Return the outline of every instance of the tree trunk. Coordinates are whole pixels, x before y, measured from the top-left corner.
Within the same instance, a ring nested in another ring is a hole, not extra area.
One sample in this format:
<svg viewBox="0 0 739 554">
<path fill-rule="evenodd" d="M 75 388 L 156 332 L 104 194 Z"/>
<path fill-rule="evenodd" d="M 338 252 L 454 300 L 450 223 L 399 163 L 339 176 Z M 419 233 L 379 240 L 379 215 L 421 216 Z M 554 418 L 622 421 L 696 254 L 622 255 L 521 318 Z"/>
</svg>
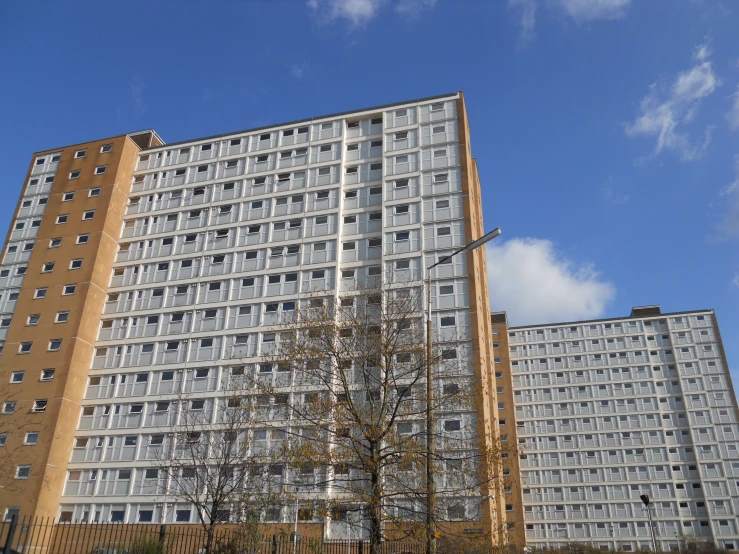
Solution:
<svg viewBox="0 0 739 554">
<path fill-rule="evenodd" d="M 382 541 L 383 536 L 382 529 L 382 521 L 383 517 L 382 510 L 384 493 L 379 455 L 379 447 L 375 444 L 370 445 L 372 465 L 370 473 L 371 485 L 371 492 L 369 512 L 370 528 L 370 554 L 378 554 L 379 550 L 379 546 Z"/>
<path fill-rule="evenodd" d="M 204 550 L 204 554 L 210 554 L 212 553 L 214 537 L 215 526 L 211 524 L 208 528 L 207 532 L 205 549 Z"/>
</svg>

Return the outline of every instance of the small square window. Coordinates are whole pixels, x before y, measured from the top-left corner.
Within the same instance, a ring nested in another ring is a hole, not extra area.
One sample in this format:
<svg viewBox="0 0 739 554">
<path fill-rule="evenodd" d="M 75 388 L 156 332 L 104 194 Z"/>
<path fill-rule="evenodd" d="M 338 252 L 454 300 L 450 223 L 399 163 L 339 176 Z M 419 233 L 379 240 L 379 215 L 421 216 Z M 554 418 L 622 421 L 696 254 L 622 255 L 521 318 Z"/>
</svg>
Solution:
<svg viewBox="0 0 739 554">
<path fill-rule="evenodd" d="M 40 381 L 45 382 L 51 381 L 53 378 L 55 371 L 55 369 L 43 369 L 41 373 Z"/>
<path fill-rule="evenodd" d="M 86 155 L 86 149 L 80 149 L 82 150 L 77 150 L 75 153 L 75 159 L 82 158 L 84 158 Z"/>
<path fill-rule="evenodd" d="M 66 323 L 68 320 L 69 316 L 69 312 L 67 311 L 62 311 L 64 312 L 59 312 L 56 314 L 55 323 Z"/>
<path fill-rule="evenodd" d="M 80 177 L 81 170 L 72 170 L 69 175 L 69 179 L 76 179 Z"/>
<path fill-rule="evenodd" d="M 61 348 L 62 343 L 62 339 L 51 339 L 49 342 L 48 351 L 59 351 Z"/>
<path fill-rule="evenodd" d="M 31 326 L 38 325 L 40 318 L 40 314 L 30 314 L 28 317 L 27 321 L 27 325 Z"/>
<path fill-rule="evenodd" d="M 65 285 L 63 291 L 62 295 L 70 295 L 74 294 L 76 290 L 76 285 L 74 284 L 70 284 L 72 285 Z"/>
<path fill-rule="evenodd" d="M 95 210 L 88 210 L 83 213 L 82 220 L 84 221 L 93 219 L 95 215 Z"/>
<path fill-rule="evenodd" d="M 106 144 L 102 146 L 100 150 L 101 153 L 110 153 L 112 150 L 112 144 Z"/>
<path fill-rule="evenodd" d="M 15 479 L 28 479 L 30 475 L 31 465 L 18 465 L 16 469 Z"/>
<path fill-rule="evenodd" d="M 45 262 L 42 267 L 42 273 L 47 273 L 52 272 L 55 266 L 55 262 Z"/>
<path fill-rule="evenodd" d="M 25 372 L 23 371 L 13 371 L 11 375 L 10 383 L 16 384 L 21 383 L 22 383 L 24 376 Z"/>
<path fill-rule="evenodd" d="M 45 298 L 46 297 L 47 289 L 45 288 L 39 288 L 37 289 L 36 289 L 34 294 L 34 298 L 39 299 Z"/>
<path fill-rule="evenodd" d="M 62 238 L 52 238 L 51 240 L 50 238 L 49 248 L 55 248 L 60 246 L 62 242 Z"/>
<path fill-rule="evenodd" d="M 24 443 L 24 445 L 35 445 L 38 443 L 39 433 L 37 432 L 27 432 L 25 436 Z"/>
<path fill-rule="evenodd" d="M 75 269 L 81 269 L 83 260 L 81 259 L 75 259 L 70 261 L 70 265 L 69 268 L 74 270 Z"/>
<path fill-rule="evenodd" d="M 15 401 L 7 401 L 3 403 L 3 409 L 2 413 L 6 415 L 15 413 L 16 403 Z"/>
<path fill-rule="evenodd" d="M 56 217 L 56 224 L 64 224 L 67 222 L 68 218 L 68 214 L 63 214 Z"/>
<path fill-rule="evenodd" d="M 33 405 L 32 412 L 37 413 L 41 413 L 45 412 L 48 405 L 48 400 L 44 399 L 39 399 L 41 400 L 35 400 Z"/>
<path fill-rule="evenodd" d="M 82 235 L 78 235 L 76 242 L 76 244 L 87 244 L 89 240 L 89 234 L 84 234 Z"/>
<path fill-rule="evenodd" d="M 89 194 L 88 192 L 88 197 L 99 197 L 101 193 L 101 188 L 99 187 L 95 188 L 90 189 Z"/>
<path fill-rule="evenodd" d="M 95 168 L 95 175 L 101 175 L 105 173 L 107 168 L 107 166 L 99 166 Z"/>
<path fill-rule="evenodd" d="M 63 194 L 62 201 L 64 202 L 71 201 L 74 199 L 75 193 L 73 192 L 67 192 Z"/>
</svg>

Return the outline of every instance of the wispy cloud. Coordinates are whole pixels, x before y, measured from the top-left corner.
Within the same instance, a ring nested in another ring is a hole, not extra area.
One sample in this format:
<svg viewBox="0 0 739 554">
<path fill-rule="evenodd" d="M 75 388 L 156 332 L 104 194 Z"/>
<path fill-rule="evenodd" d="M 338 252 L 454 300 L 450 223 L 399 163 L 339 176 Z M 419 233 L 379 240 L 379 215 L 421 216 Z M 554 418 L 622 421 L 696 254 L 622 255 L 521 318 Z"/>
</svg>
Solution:
<svg viewBox="0 0 739 554">
<path fill-rule="evenodd" d="M 620 205 L 628 203 L 630 200 L 630 195 L 620 192 L 617 189 L 613 184 L 609 182 L 603 189 L 603 193 L 605 200 L 613 204 Z"/>
<path fill-rule="evenodd" d="M 337 20 L 344 20 L 348 22 L 353 26 L 363 26 L 373 19 L 377 14 L 384 0 L 308 0 L 307 4 L 322 21 L 329 22 Z"/>
<path fill-rule="evenodd" d="M 716 229 L 721 239 L 735 238 L 739 238 L 739 154 L 734 155 L 734 180 L 722 188 L 720 192 L 722 199 L 721 205 L 725 204 L 727 208 L 722 218 L 716 226 Z"/>
<path fill-rule="evenodd" d="M 543 0 L 508 0 L 508 7 L 519 13 L 520 17 L 519 23 L 521 28 L 520 36 L 523 41 L 530 40 L 534 35 L 538 7 L 544 5 L 557 13 L 560 13 L 578 24 L 584 24 L 600 20 L 614 20 L 626 17 L 632 0 L 551 0 L 547 2 Z"/>
<path fill-rule="evenodd" d="M 739 84 L 737 90 L 732 96 L 732 106 L 726 116 L 729 123 L 730 128 L 733 130 L 739 130 Z"/>
<path fill-rule="evenodd" d="M 733 285 L 739 287 L 739 273 L 738 273 L 736 274 L 735 274 L 733 279 L 732 282 Z"/>
<path fill-rule="evenodd" d="M 518 12 L 520 16 L 520 25 L 521 29 L 520 34 L 520 39 L 523 41 L 530 41 L 534 36 L 536 19 L 537 5 L 536 0 L 509 0 L 508 6 Z"/>
<path fill-rule="evenodd" d="M 135 115 L 139 116 L 144 115 L 147 109 L 147 105 L 144 100 L 143 93 L 146 87 L 146 86 L 138 76 L 134 76 L 130 86 L 131 98 Z"/>
<path fill-rule="evenodd" d="M 307 4 L 319 21 L 326 23 L 337 21 L 347 22 L 352 27 L 363 27 L 376 17 L 386 5 L 392 5 L 397 14 L 412 18 L 418 17 L 424 10 L 433 8 L 438 0 L 308 0 Z"/>
<path fill-rule="evenodd" d="M 578 23 L 584 23 L 597 20 L 607 20 L 620 19 L 626 17 L 631 0 L 559 0 L 559 3 L 565 14 Z"/>
<path fill-rule="evenodd" d="M 305 74 L 309 71 L 309 66 L 307 62 L 304 62 L 300 64 L 294 64 L 290 66 L 290 73 L 293 78 L 298 79 L 302 79 Z"/>
<path fill-rule="evenodd" d="M 612 284 L 603 280 L 590 264 L 576 264 L 563 257 L 549 240 L 524 238 L 498 243 L 492 242 L 487 248 L 487 263 L 490 286 L 492 310 L 506 310 L 510 320 L 514 325 L 597 318 L 603 315 L 608 304 L 615 298 L 616 290 Z"/>
<path fill-rule="evenodd" d="M 424 9 L 432 9 L 436 4 L 438 0 L 399 0 L 395 6 L 395 11 L 399 14 L 414 17 L 418 17 Z"/>
<path fill-rule="evenodd" d="M 649 92 L 642 100 L 640 106 L 640 115 L 632 122 L 625 126 L 626 134 L 631 137 L 643 136 L 655 137 L 657 141 L 653 153 L 654 157 L 667 149 L 679 154 L 682 160 L 687 161 L 698 159 L 704 154 L 710 143 L 712 126 L 706 127 L 703 138 L 695 141 L 681 128 L 693 121 L 703 99 L 711 95 L 720 85 L 720 81 L 713 70 L 708 47 L 704 44 L 697 47 L 694 53 L 694 65 L 689 69 L 679 73 L 671 85 L 666 86 L 655 83 L 650 86 Z"/>
</svg>

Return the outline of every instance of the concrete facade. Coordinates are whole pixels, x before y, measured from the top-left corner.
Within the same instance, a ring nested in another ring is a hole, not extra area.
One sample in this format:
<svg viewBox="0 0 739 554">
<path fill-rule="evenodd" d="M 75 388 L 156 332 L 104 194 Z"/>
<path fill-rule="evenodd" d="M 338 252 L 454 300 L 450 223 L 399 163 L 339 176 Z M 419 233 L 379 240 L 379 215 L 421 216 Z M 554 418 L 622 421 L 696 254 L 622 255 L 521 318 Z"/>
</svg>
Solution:
<svg viewBox="0 0 739 554">
<path fill-rule="evenodd" d="M 101 522 L 195 522 L 187 507 L 145 487 L 147 470 L 152 467 L 151 449 L 179 420 L 174 404 L 163 419 L 158 410 L 183 391 L 199 394 L 216 411 L 234 357 L 244 360 L 248 371 L 255 370 L 262 355 L 273 305 L 280 313 L 306 294 L 320 292 L 336 297 L 372 276 L 393 274 L 421 287 L 427 266 L 483 234 L 480 179 L 470 150 L 469 127 L 463 96 L 458 93 L 167 145 L 151 131 L 35 154 L 21 200 L 47 198 L 32 217 L 18 211 L 6 245 L 0 294 L 8 295 L 19 289 L 19 297 L 1 308 L 9 322 L 0 363 L 0 380 L 13 381 L 12 372 L 27 368 L 22 380 L 8 385 L 17 404 L 2 420 L 13 475 L 4 477 L 20 495 L 0 490 L 0 506 L 4 512 Z M 484 248 L 436 268 L 431 282 L 435 345 L 454 340 L 470 358 L 468 378 L 477 390 L 474 406 L 439 415 L 439 434 L 450 433 L 472 447 L 487 451 L 497 448 L 497 401 L 492 370 L 491 330 Z M 450 519 L 478 533 L 506 541 L 504 500 L 495 477 L 502 467 L 493 463 L 480 469 L 491 479 L 475 493 L 440 500 Z M 28 419 L 39 434 L 36 446 L 18 449 Z M 34 216 L 42 221 L 34 235 L 12 230 Z M 286 505 L 274 523 L 293 521 L 294 515 Z M 53 380 L 39 382 L 37 372 L 54 367 Z M 326 538 L 344 538 L 339 530 L 324 525 Z M 288 379 L 285 392 L 298 395 L 300 387 Z M 31 353 L 19 353 L 21 343 L 32 343 Z M 32 411 L 39 400 L 46 400 L 44 411 Z M 439 385 L 455 377 L 437 374 Z M 81 269 L 68 269 L 73 260 L 81 260 Z M 47 289 L 43 299 L 34 298 L 39 288 Z M 12 280 L 21 264 L 26 272 Z M 75 293 L 63 294 L 73 284 Z"/>
</svg>

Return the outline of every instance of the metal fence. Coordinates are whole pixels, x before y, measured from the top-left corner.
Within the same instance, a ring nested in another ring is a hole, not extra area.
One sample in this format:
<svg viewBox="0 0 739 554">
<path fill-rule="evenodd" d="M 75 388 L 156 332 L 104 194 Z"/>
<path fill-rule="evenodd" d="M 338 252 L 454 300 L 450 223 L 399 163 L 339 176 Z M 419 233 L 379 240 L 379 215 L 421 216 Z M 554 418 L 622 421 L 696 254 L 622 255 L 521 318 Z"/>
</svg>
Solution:
<svg viewBox="0 0 739 554">
<path fill-rule="evenodd" d="M 14 519 L 0 523 L 0 554 L 205 554 L 209 536 L 202 527 L 190 525 L 129 524 L 117 523 L 100 524 L 92 523 L 57 523 L 52 518 Z M 306 538 L 293 542 L 289 535 L 274 536 L 267 540 L 256 540 L 240 527 L 223 525 L 216 527 L 211 542 L 210 554 L 369 554 L 370 549 L 368 541 L 323 540 Z M 406 541 L 398 542 L 389 541 L 381 544 L 377 550 L 377 554 L 424 554 L 426 544 Z"/>
</svg>

